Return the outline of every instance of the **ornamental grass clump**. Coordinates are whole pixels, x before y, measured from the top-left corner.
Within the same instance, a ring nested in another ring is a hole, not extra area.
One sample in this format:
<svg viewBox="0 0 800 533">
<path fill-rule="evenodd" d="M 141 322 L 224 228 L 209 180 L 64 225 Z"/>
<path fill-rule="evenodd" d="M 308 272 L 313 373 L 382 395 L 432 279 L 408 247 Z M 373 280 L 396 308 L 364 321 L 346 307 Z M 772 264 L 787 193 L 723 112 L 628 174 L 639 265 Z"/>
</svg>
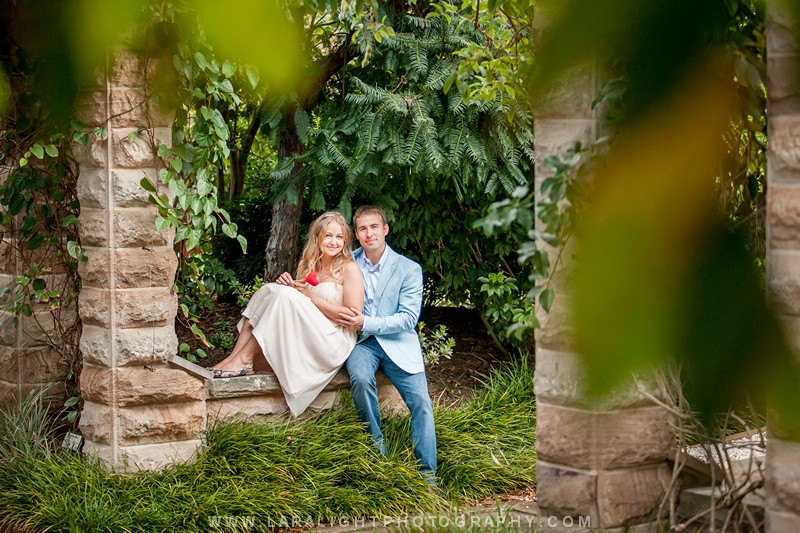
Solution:
<svg viewBox="0 0 800 533">
<path fill-rule="evenodd" d="M 43 389 L 32 391 L 24 401 L 18 406 L 10 404 L 0 407 L 0 462 L 5 462 L 20 456 L 50 454 L 54 448 L 53 444 L 54 420 L 49 410 L 50 404 L 46 399 L 51 387 L 49 385 Z"/>
<path fill-rule="evenodd" d="M 388 416 L 384 432 L 391 451 L 386 458 L 376 451 L 346 394 L 341 407 L 310 418 L 270 422 L 237 421 L 209 428 L 206 447 L 194 462 L 174 466 L 164 471 L 129 474 L 109 473 L 99 464 L 79 454 L 61 450 L 38 455 L 21 451 L 0 462 L 0 526 L 19 526 L 35 530 L 101 531 L 210 531 L 266 531 L 299 524 L 337 523 L 367 518 L 383 520 L 410 514 L 450 512 L 446 500 L 431 491 L 417 469 L 411 450 L 407 416 Z M 451 409 L 435 407 L 439 438 L 440 488 L 450 499 L 486 497 L 534 484 L 532 372 L 522 363 L 486 379 L 486 390 L 473 400 Z"/>
</svg>

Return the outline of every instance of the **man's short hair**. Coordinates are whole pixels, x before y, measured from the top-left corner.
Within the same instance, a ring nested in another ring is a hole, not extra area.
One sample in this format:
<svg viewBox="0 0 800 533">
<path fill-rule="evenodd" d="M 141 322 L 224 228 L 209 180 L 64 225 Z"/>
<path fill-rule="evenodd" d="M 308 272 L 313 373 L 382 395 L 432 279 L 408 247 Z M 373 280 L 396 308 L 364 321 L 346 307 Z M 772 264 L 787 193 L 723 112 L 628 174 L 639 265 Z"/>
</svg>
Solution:
<svg viewBox="0 0 800 533">
<path fill-rule="evenodd" d="M 355 230 L 357 226 L 357 219 L 362 216 L 367 215 L 378 215 L 381 219 L 384 225 L 388 224 L 385 212 L 381 207 L 373 205 L 365 205 L 358 208 L 355 212 L 353 216 L 353 225 Z"/>
</svg>

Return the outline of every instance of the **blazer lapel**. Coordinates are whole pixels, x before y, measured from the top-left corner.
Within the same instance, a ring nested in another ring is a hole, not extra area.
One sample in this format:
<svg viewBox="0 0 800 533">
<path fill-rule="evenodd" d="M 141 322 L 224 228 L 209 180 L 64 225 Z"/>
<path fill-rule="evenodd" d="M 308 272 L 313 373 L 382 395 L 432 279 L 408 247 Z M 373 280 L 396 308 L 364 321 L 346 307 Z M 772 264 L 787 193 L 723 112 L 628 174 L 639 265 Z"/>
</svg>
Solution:
<svg viewBox="0 0 800 533">
<path fill-rule="evenodd" d="M 386 253 L 388 254 L 386 263 L 382 267 L 375 293 L 373 304 L 373 308 L 377 309 L 379 303 L 397 267 L 397 255 L 387 244 Z"/>
</svg>

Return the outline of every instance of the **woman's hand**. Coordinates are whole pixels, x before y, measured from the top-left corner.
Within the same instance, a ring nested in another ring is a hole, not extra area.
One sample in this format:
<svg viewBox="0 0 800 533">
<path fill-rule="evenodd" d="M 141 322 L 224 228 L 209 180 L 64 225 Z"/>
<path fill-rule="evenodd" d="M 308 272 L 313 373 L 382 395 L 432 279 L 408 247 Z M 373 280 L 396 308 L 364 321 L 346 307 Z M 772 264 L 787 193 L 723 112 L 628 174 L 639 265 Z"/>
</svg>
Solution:
<svg viewBox="0 0 800 533">
<path fill-rule="evenodd" d="M 298 290 L 302 294 L 311 299 L 312 293 L 312 286 L 308 283 L 295 281 L 293 284 L 294 288 Z"/>
<path fill-rule="evenodd" d="M 293 286 L 295 283 L 292 275 L 287 272 L 283 272 L 274 282 L 280 285 Z"/>
</svg>

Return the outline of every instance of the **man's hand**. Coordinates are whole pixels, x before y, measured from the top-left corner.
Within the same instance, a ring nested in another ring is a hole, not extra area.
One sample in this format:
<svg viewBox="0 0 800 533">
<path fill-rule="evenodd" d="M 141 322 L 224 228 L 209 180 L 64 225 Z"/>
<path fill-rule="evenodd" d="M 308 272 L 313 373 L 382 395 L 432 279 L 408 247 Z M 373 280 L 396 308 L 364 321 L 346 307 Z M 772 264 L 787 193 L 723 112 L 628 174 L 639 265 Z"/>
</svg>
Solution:
<svg viewBox="0 0 800 533">
<path fill-rule="evenodd" d="M 345 328 L 356 331 L 363 329 L 364 320 L 364 316 L 361 311 L 354 307 L 350 307 L 348 311 L 339 313 L 339 317 L 336 321 L 337 324 Z"/>
</svg>

